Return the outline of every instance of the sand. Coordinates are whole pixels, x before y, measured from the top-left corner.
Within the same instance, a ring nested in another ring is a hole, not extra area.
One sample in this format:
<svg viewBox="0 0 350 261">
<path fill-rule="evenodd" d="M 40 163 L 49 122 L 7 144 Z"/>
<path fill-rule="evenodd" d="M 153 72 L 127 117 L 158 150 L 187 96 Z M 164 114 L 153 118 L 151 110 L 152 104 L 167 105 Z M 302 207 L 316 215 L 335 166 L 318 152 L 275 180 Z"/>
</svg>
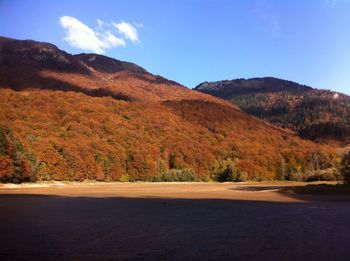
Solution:
<svg viewBox="0 0 350 261">
<path fill-rule="evenodd" d="M 246 183 L 45 183 L 16 185 L 0 184 L 0 260 L 172 260 L 345 260 L 349 260 L 350 254 L 348 248 L 350 241 L 350 199 L 344 196 L 306 196 L 282 193 L 280 189 L 286 186 L 305 186 L 307 183 L 289 182 L 250 182 Z"/>
</svg>

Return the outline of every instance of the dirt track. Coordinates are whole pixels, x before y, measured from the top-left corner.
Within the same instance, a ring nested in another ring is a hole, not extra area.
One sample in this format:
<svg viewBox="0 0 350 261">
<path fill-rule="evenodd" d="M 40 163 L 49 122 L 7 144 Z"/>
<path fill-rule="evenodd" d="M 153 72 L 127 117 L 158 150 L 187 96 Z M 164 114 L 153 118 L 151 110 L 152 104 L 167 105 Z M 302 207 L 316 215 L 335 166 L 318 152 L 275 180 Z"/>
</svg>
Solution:
<svg viewBox="0 0 350 261">
<path fill-rule="evenodd" d="M 247 260 L 350 260 L 350 200 L 341 197 L 333 198 L 329 196 L 305 197 L 281 193 L 279 189 L 285 186 L 306 185 L 302 183 L 292 183 L 274 182 L 270 183 L 223 184 L 209 183 L 166 184 L 158 183 L 42 185 L 28 186 L 0 186 L 0 260 L 28 259 L 37 260 L 165 260 L 230 260 L 234 259 Z"/>
</svg>

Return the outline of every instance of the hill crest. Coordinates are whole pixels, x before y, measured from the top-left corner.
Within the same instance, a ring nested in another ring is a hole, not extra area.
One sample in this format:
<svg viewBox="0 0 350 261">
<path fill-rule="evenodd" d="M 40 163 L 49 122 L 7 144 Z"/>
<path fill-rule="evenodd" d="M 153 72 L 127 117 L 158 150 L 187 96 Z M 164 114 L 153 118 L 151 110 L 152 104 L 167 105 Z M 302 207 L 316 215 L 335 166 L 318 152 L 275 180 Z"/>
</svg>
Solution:
<svg viewBox="0 0 350 261">
<path fill-rule="evenodd" d="M 205 82 L 198 85 L 195 90 L 228 100 L 247 113 L 269 122 L 283 128 L 289 128 L 298 133 L 301 137 L 310 139 L 316 141 L 340 145 L 347 145 L 350 141 L 350 97 L 344 94 L 328 90 L 321 90 L 293 82 L 270 77 L 264 78 L 240 79 L 228 81 Z"/>
</svg>

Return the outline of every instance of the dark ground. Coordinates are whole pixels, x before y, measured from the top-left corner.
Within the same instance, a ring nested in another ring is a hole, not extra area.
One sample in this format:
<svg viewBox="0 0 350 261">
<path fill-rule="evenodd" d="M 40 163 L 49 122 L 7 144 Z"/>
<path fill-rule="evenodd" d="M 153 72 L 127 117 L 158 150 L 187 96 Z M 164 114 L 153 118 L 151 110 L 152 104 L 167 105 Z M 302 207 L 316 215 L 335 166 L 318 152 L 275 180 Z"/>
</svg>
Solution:
<svg viewBox="0 0 350 261">
<path fill-rule="evenodd" d="M 128 185 L 119 191 L 119 185 L 104 187 L 91 185 L 82 189 L 76 186 L 21 189 L 5 189 L 0 187 L 0 260 L 7 260 L 350 260 L 350 200 L 330 200 L 326 198 L 298 199 L 288 195 L 282 195 L 276 190 L 279 186 L 265 184 L 256 186 L 246 185 L 218 184 L 213 185 L 197 184 L 193 188 L 189 185 L 155 185 L 139 184 L 134 186 Z M 190 197 L 189 191 L 198 196 Z M 107 188 L 109 193 L 102 193 Z M 208 188 L 205 193 L 203 186 Z"/>
</svg>

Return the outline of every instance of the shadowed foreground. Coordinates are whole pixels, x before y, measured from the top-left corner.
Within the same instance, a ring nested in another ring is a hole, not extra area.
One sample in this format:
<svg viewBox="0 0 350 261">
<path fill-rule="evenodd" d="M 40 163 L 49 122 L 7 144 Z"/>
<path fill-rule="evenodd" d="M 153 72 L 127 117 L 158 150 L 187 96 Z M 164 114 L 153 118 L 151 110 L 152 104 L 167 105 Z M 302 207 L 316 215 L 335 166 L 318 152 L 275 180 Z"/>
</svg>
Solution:
<svg viewBox="0 0 350 261">
<path fill-rule="evenodd" d="M 69 186 L 71 185 L 33 188 L 0 188 L 0 260 L 28 259 L 33 260 L 159 260 L 165 259 L 178 260 L 235 260 L 348 260 L 350 256 L 348 249 L 350 238 L 350 201 L 318 199 L 320 200 L 293 198 L 275 191 L 281 186 L 275 185 L 194 184 L 118 184 L 112 185 Z"/>
</svg>

